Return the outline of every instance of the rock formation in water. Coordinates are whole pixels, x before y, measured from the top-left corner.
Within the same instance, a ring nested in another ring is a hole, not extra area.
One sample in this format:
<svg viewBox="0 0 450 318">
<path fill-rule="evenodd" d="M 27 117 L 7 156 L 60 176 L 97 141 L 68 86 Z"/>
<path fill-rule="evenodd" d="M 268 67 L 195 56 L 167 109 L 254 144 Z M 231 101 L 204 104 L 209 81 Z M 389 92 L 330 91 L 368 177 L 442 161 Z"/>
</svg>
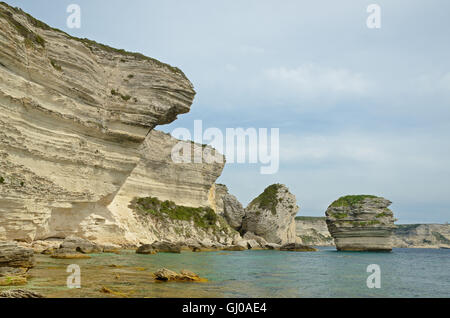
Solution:
<svg viewBox="0 0 450 318">
<path fill-rule="evenodd" d="M 143 55 L 119 50 L 85 39 L 74 38 L 37 20 L 20 10 L 0 2 L 0 165 L 0 240 L 16 240 L 28 242 L 66 237 L 74 235 L 101 243 L 129 244 L 150 243 L 166 235 L 170 240 L 183 239 L 189 236 L 214 241 L 218 236 L 224 242 L 232 240 L 235 234 L 225 238 L 211 230 L 206 233 L 187 233 L 194 222 L 190 220 L 162 220 L 148 220 L 130 207 L 134 198 L 156 197 L 163 203 L 166 199 L 184 207 L 221 209 L 214 183 L 222 171 L 224 162 L 174 164 L 170 157 L 171 150 L 179 141 L 153 129 L 158 125 L 168 124 L 190 109 L 195 93 L 190 82 L 180 70 Z M 212 158 L 221 157 L 210 148 L 192 144 L 194 153 L 200 151 Z M 177 231 L 185 231 L 181 236 Z"/>
<path fill-rule="evenodd" d="M 388 207 L 391 203 L 390 201 L 380 197 L 365 195 L 350 196 L 342 197 L 331 204 L 326 212 L 328 229 L 335 241 L 336 247 L 339 251 L 390 251 L 392 248 L 392 234 L 395 227 L 393 213 Z"/>
<path fill-rule="evenodd" d="M 450 224 L 396 224 L 396 229 L 394 229 L 392 236 L 392 246 L 396 248 L 450 248 Z M 326 218 L 318 217 L 296 217 L 296 229 L 297 237 L 302 241 L 300 243 L 315 246 L 335 246 L 334 242 L 328 230 L 326 222 Z"/>
<path fill-rule="evenodd" d="M 334 242 L 332 237 L 328 230 L 325 217 L 308 217 L 298 216 L 295 218 L 296 226 L 296 234 L 301 243 L 302 244 L 316 246 L 333 246 Z"/>
<path fill-rule="evenodd" d="M 300 208 L 297 205 L 295 196 L 289 192 L 288 188 L 284 185 L 279 184 L 275 184 L 266 188 L 263 193 L 251 202 L 245 210 L 245 215 L 243 219 L 241 233 L 250 232 L 264 239 L 269 243 L 283 244 L 296 242 L 295 221 L 295 216 Z"/>
</svg>

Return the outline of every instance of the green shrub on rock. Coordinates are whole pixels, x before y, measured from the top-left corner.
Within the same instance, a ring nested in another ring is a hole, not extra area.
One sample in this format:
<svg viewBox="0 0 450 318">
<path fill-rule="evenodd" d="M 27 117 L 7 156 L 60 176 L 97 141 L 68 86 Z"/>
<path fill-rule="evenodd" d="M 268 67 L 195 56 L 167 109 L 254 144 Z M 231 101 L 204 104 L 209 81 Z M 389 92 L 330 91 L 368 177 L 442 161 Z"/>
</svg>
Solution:
<svg viewBox="0 0 450 318">
<path fill-rule="evenodd" d="M 278 190 L 283 186 L 280 184 L 273 184 L 265 189 L 263 193 L 253 200 L 250 204 L 251 205 L 257 205 L 262 209 L 271 211 L 273 215 L 276 215 L 276 209 L 277 205 L 279 202 L 277 198 L 277 196 Z"/>
<path fill-rule="evenodd" d="M 148 197 L 144 198 L 139 198 L 134 200 L 132 204 L 133 208 L 141 212 L 160 218 L 164 218 L 166 217 L 173 220 L 188 221 L 193 221 L 196 226 L 202 228 L 213 228 L 217 226 L 218 217 L 214 210 L 208 207 L 202 207 L 196 208 L 177 205 L 171 201 L 161 201 L 157 198 L 153 197 Z"/>
</svg>

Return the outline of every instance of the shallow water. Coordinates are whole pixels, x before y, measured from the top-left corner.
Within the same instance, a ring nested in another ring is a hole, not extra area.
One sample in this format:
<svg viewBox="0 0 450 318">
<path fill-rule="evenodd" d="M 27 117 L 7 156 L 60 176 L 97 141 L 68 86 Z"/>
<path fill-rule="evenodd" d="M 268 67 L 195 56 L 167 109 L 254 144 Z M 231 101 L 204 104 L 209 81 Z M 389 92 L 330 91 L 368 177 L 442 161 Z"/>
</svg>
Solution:
<svg viewBox="0 0 450 318">
<path fill-rule="evenodd" d="M 37 266 L 31 270 L 31 277 L 28 285 L 24 287 L 41 293 L 49 297 L 113 297 L 100 291 L 104 287 L 129 297 L 450 297 L 450 250 L 422 249 L 396 249 L 389 253 L 336 252 L 334 248 L 320 248 L 319 252 L 304 253 L 271 251 L 216 252 L 145 255 L 139 255 L 131 251 L 122 251 L 121 255 L 111 254 L 98 254 L 87 260 L 58 260 L 42 255 L 37 255 Z M 162 267 L 177 271 L 188 269 L 208 279 L 208 283 L 163 283 L 153 282 L 152 273 Z M 65 284 L 69 274 L 66 270 L 69 264 L 78 264 L 81 269 L 81 289 L 68 289 Z M 365 271 L 369 264 L 378 264 L 381 268 L 381 289 L 369 289 L 366 284 L 367 277 L 371 274 Z"/>
</svg>

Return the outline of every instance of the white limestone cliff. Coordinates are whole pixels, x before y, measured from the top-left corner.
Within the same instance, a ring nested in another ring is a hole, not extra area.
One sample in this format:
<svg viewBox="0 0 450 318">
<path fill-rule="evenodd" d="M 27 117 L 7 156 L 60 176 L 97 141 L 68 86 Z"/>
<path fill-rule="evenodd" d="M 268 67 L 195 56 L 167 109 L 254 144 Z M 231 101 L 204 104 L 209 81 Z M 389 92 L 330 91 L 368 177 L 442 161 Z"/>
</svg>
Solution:
<svg viewBox="0 0 450 318">
<path fill-rule="evenodd" d="M 188 112 L 195 95 L 192 84 L 180 70 L 142 55 L 118 50 L 87 40 L 74 38 L 33 18 L 22 11 L 0 2 L 0 240 L 30 241 L 76 234 L 92 240 L 106 240 L 125 236 L 126 229 L 120 225 L 113 211 L 107 209 L 141 160 L 141 145 L 155 126 L 172 122 L 180 114 Z M 195 200 L 205 202 L 204 194 L 198 194 Z"/>
</svg>

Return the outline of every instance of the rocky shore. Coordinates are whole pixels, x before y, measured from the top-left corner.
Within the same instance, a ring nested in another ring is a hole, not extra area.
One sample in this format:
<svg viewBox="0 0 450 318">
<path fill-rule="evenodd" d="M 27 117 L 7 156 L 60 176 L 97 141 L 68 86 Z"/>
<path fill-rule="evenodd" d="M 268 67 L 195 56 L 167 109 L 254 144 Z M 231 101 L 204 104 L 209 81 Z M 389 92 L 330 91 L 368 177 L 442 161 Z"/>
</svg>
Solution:
<svg viewBox="0 0 450 318">
<path fill-rule="evenodd" d="M 428 226 L 395 227 L 393 213 L 388 208 L 390 201 L 374 196 L 349 196 L 338 199 L 326 210 L 326 219 L 295 218 L 299 210 L 296 198 L 284 184 L 271 184 L 245 208 L 224 184 L 215 184 L 224 169 L 226 158 L 209 146 L 178 140 L 154 129 L 159 125 L 170 124 L 181 114 L 189 112 L 196 93 L 192 84 L 182 71 L 177 68 L 143 55 L 109 47 L 90 40 L 76 38 L 35 19 L 18 8 L 13 8 L 2 2 L 0 10 L 0 152 L 0 286 L 15 286 L 27 284 L 29 270 L 35 266 L 35 254 L 58 261 L 73 260 L 84 261 L 102 253 L 117 254 L 126 249 L 134 249 L 138 257 L 156 257 L 160 253 L 170 253 L 219 251 L 276 250 L 287 252 L 315 252 L 313 245 L 335 244 L 339 251 L 389 251 L 394 246 L 439 245 L 444 248 L 450 244 L 448 227 Z M 163 267 L 151 276 L 157 281 L 202 282 L 206 280 L 187 270 L 177 272 Z M 177 163 L 172 160 L 172 151 L 179 144 L 191 150 L 191 157 L 203 156 L 202 163 L 185 162 Z M 0 297 L 40 297 L 34 293 L 20 290 L 0 292 Z M 104 287 L 102 293 L 114 294 L 114 290 Z"/>
</svg>

